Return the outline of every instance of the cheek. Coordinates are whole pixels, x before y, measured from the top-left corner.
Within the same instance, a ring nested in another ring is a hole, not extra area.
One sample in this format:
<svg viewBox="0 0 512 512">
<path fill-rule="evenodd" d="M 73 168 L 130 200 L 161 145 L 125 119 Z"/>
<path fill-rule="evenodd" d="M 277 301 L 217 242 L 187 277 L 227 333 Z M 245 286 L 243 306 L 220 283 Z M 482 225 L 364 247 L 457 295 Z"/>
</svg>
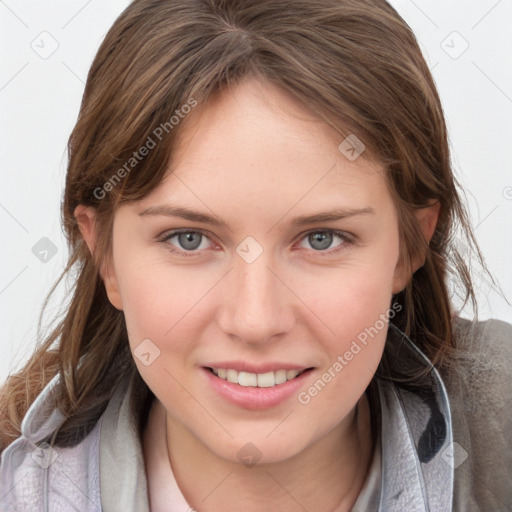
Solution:
<svg viewBox="0 0 512 512">
<path fill-rule="evenodd" d="M 373 376 L 381 358 L 385 343 L 389 318 L 394 317 L 395 313 L 391 306 L 393 274 L 398 256 L 397 244 L 384 247 L 372 254 L 361 254 L 357 261 L 336 270 L 331 279 L 313 280 L 304 289 L 309 291 L 309 296 L 304 298 L 305 303 L 314 304 L 314 311 L 323 322 L 317 322 L 316 337 L 322 341 L 326 356 L 323 362 L 322 372 L 329 383 L 325 398 L 329 396 L 338 403 L 341 396 L 351 399 L 360 396 Z M 317 387 L 322 387 L 322 382 Z"/>
<path fill-rule="evenodd" d="M 314 381 L 300 392 L 297 398 L 299 402 L 312 417 L 321 418 L 325 429 L 332 428 L 341 421 L 356 404 L 373 378 L 383 353 L 388 329 L 388 318 L 395 316 L 390 304 L 391 294 L 391 279 L 389 275 L 365 272 L 365 279 L 357 279 L 355 271 L 341 283 L 330 288 L 323 301 L 316 304 L 329 331 L 320 326 L 315 336 L 322 342 L 325 356 Z"/>
<path fill-rule="evenodd" d="M 318 316 L 333 334 L 333 338 L 346 340 L 356 337 L 361 331 L 374 325 L 381 315 L 386 313 L 391 305 L 393 278 L 397 255 L 390 251 L 379 253 L 381 257 L 363 258 L 335 270 L 331 275 L 318 280 L 311 279 L 303 289 L 308 291 L 304 296 L 304 301 L 308 304 L 313 304 Z"/>
<path fill-rule="evenodd" d="M 342 371 L 345 378 L 350 382 L 359 382 L 361 378 L 365 380 L 371 377 L 370 372 L 375 371 L 380 360 L 386 337 L 391 295 L 389 278 L 384 281 L 379 282 L 377 276 L 366 274 L 366 279 L 357 282 L 347 279 L 344 286 L 339 290 L 330 294 L 330 300 L 320 305 L 320 311 L 329 312 L 326 316 L 326 321 L 331 329 L 332 335 L 324 338 L 329 360 L 329 367 L 337 361 L 342 363 L 343 370 L 337 364 L 338 373 Z"/>
<path fill-rule="evenodd" d="M 166 333 L 182 318 L 193 309 L 194 304 L 206 293 L 213 283 L 213 278 L 204 272 L 200 272 L 192 265 L 176 265 L 167 261 L 165 253 L 153 248 L 149 249 L 134 247 L 123 252 L 132 256 L 126 257 L 120 250 L 115 263 L 116 275 L 118 284 L 123 303 L 123 308 L 127 324 L 132 331 L 147 337 L 153 336 L 160 338 Z M 120 240 L 119 247 L 123 246 L 124 241 Z"/>
<path fill-rule="evenodd" d="M 123 300 L 123 308 L 131 350 L 140 375 L 161 401 L 175 403 L 184 403 L 193 407 L 190 397 L 178 383 L 185 381 L 187 372 L 192 366 L 191 359 L 199 340 L 198 333 L 202 313 L 201 299 L 213 285 L 212 276 L 204 276 L 203 280 L 187 278 L 187 271 L 191 276 L 193 271 L 182 268 L 174 268 L 156 261 L 151 262 L 142 257 L 140 261 L 135 260 L 119 265 L 118 283 Z M 139 264 L 145 260 L 144 267 Z"/>
</svg>

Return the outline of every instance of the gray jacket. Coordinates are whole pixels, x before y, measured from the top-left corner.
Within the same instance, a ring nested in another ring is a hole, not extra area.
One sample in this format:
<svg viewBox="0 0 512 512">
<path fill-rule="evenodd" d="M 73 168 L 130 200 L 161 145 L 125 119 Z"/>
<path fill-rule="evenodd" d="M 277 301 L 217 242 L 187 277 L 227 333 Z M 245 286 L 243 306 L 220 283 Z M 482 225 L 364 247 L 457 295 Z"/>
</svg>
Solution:
<svg viewBox="0 0 512 512">
<path fill-rule="evenodd" d="M 368 480 L 353 510 L 359 512 L 474 512 L 504 512 L 512 510 L 512 325 L 496 320 L 476 323 L 455 319 L 459 355 L 456 366 L 441 376 L 414 344 L 394 326 L 390 326 L 386 348 L 391 360 L 393 374 L 403 375 L 413 369 L 426 371 L 421 387 L 401 385 L 383 378 L 376 379 L 380 403 L 380 431 L 378 475 Z M 3 451 L 0 463 L 0 512 L 49 512 L 71 511 L 90 512 L 149 512 L 147 483 L 141 442 L 137 433 L 136 422 L 130 413 L 132 381 L 126 380 L 117 387 L 105 411 L 92 431 L 73 448 L 52 447 L 41 443 L 65 418 L 55 407 L 53 392 L 60 379 L 57 375 L 44 389 L 27 412 L 22 424 L 22 435 Z M 169 512 L 177 510 L 169 503 Z"/>
</svg>

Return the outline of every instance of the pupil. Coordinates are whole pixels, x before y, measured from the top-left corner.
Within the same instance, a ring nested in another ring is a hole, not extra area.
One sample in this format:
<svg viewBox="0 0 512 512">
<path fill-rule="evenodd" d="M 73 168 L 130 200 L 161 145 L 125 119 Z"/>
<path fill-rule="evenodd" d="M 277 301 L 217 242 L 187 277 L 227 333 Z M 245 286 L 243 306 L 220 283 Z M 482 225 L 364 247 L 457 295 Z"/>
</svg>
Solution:
<svg viewBox="0 0 512 512">
<path fill-rule="evenodd" d="M 201 234 L 189 232 L 191 233 L 182 233 L 180 236 L 180 243 L 184 248 L 192 250 L 196 249 L 199 245 L 197 242 L 201 239 L 200 238 Z M 193 239 L 196 235 L 198 239 L 194 245 L 194 243 Z"/>
<path fill-rule="evenodd" d="M 320 242 L 320 246 L 316 246 L 316 250 L 324 249 L 328 248 L 330 246 L 332 235 L 331 233 L 316 233 L 312 235 L 314 243 L 315 242 Z M 312 245 L 315 249 L 315 245 L 313 242 Z"/>
</svg>

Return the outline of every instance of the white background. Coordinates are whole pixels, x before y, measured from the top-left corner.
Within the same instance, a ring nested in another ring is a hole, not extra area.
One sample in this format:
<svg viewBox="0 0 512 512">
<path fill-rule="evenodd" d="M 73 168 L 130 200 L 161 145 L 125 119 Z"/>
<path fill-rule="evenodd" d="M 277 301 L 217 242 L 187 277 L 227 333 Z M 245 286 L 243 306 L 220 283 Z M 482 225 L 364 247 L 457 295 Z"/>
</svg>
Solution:
<svg viewBox="0 0 512 512">
<path fill-rule="evenodd" d="M 0 0 L 1 67 L 0 72 L 0 178 L 0 223 L 2 246 L 0 265 L 0 382 L 25 361 L 35 345 L 38 317 L 45 297 L 67 262 L 67 250 L 60 224 L 60 209 L 66 166 L 66 142 L 76 120 L 87 73 L 98 46 L 115 19 L 127 5 L 127 1 L 74 0 L 37 2 L 33 0 Z M 512 37 L 512 0 L 392 0 L 393 4 L 416 33 L 440 91 L 450 131 L 455 172 L 466 189 L 471 214 L 477 237 L 492 272 L 498 280 L 505 296 L 512 302 L 512 128 Z M 481 319 L 498 318 L 512 323 L 512 308 L 495 288 L 477 276 Z M 45 236 L 55 245 L 57 253 L 44 264 L 31 250 Z M 59 310 L 64 288 L 60 288 L 45 316 L 46 325 Z M 50 56 L 43 54 L 56 48 Z"/>
</svg>

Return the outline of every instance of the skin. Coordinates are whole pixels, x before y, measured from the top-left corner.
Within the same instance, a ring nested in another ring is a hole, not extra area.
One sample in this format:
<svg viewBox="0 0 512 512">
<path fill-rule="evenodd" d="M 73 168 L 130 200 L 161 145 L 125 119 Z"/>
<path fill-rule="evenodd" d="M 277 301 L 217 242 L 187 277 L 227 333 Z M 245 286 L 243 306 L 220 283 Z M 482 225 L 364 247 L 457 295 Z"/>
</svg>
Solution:
<svg viewBox="0 0 512 512">
<path fill-rule="evenodd" d="M 120 206 L 114 217 L 112 258 L 101 271 L 110 301 L 124 312 L 132 351 L 148 337 L 161 353 L 148 367 L 134 356 L 140 374 L 157 397 L 151 417 L 167 418 L 169 457 L 177 482 L 189 504 L 200 511 L 349 511 L 364 482 L 372 455 L 372 439 L 366 390 L 381 358 L 386 336 L 385 327 L 306 405 L 299 403 L 296 394 L 279 405 L 263 411 L 245 410 L 226 401 L 211 388 L 200 368 L 208 362 L 234 359 L 254 362 L 283 361 L 315 368 L 301 390 L 306 390 L 342 356 L 361 332 L 373 325 L 390 307 L 392 294 L 402 290 L 421 261 L 414 261 L 411 270 L 401 265 L 397 212 L 378 163 L 361 157 L 351 163 L 337 148 L 343 138 L 280 90 L 264 82 L 249 79 L 204 105 L 199 105 L 187 117 L 165 179 L 155 191 L 141 201 Z M 168 204 L 179 205 L 222 218 L 228 227 L 164 216 L 138 215 L 147 208 Z M 335 209 L 374 209 L 370 213 L 296 227 L 289 222 L 295 217 Z M 178 237 L 160 242 L 161 236 L 180 228 L 201 231 L 191 258 L 172 253 L 170 249 L 187 250 Z M 91 253 L 95 250 L 94 210 L 79 205 L 75 214 Z M 253 237 L 264 251 L 253 263 L 247 263 L 235 250 L 247 236 Z M 416 212 L 427 240 L 431 238 L 437 218 L 438 206 Z M 262 453 L 258 464 L 247 468 L 236 455 L 248 441 Z M 311 235 L 328 229 L 344 231 L 346 239 L 334 234 L 324 247 Z"/>
</svg>

